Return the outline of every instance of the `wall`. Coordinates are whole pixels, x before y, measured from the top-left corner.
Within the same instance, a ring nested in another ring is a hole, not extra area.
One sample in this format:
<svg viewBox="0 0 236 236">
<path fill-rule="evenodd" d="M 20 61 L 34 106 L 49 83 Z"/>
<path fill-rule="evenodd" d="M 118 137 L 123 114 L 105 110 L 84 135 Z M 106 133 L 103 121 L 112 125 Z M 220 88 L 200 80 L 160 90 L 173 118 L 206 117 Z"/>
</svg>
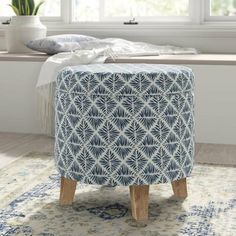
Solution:
<svg viewBox="0 0 236 236">
<path fill-rule="evenodd" d="M 203 53 L 236 53 L 236 45 L 235 41 L 236 35 L 236 30 L 233 25 L 231 28 L 227 27 L 217 28 L 204 26 L 200 27 L 192 26 L 176 28 L 164 26 L 162 27 L 155 27 L 149 26 L 146 27 L 142 26 L 138 26 L 134 28 L 133 26 L 125 28 L 123 27 L 117 27 L 115 28 L 106 26 L 93 28 L 95 27 L 85 27 L 77 28 L 74 26 L 70 28 L 66 28 L 66 27 L 62 30 L 58 28 L 49 28 L 48 35 L 62 34 L 67 33 L 73 33 L 86 34 L 101 38 L 112 37 L 121 37 L 130 40 L 139 41 L 143 41 L 156 44 L 168 44 L 180 46 L 185 47 L 194 47 Z M 0 30 L 0 50 L 4 50 L 6 48 L 4 36 L 4 32 Z"/>
<path fill-rule="evenodd" d="M 0 132 L 33 133 L 41 133 L 40 128 L 37 112 L 36 82 L 42 63 L 30 62 L 25 63 L 23 62 L 2 62 L 1 60 L 0 65 Z"/>
<path fill-rule="evenodd" d="M 6 47 L 5 42 L 5 38 L 2 36 L 0 36 L 0 51 L 3 50 L 1 51 L 5 50 Z"/>
<path fill-rule="evenodd" d="M 236 70 L 236 66 L 218 66 L 196 65 L 193 66 L 189 65 L 193 70 L 195 74 L 196 78 L 196 88 L 195 92 L 196 104 L 196 138 L 198 142 L 206 143 L 231 144 L 236 144 L 236 108 L 236 81 L 235 76 Z"/>
<path fill-rule="evenodd" d="M 198 65 L 186 65 L 192 68 L 196 76 L 196 138 L 197 142 L 205 143 L 236 144 L 236 137 L 235 133 L 236 129 L 236 81 L 235 77 L 236 71 L 236 66 L 220 66 Z M 36 62 L 0 62 L 0 132 L 41 133 L 37 112 L 37 92 L 35 87 L 37 79 L 42 63 Z"/>
</svg>

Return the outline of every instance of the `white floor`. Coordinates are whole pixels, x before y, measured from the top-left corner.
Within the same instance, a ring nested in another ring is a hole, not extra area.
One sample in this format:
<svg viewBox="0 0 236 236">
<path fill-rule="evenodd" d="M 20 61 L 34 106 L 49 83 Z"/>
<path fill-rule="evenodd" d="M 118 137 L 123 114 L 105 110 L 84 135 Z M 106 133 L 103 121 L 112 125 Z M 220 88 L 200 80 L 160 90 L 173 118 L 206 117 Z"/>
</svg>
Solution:
<svg viewBox="0 0 236 236">
<path fill-rule="evenodd" d="M 53 138 L 48 137 L 40 135 L 15 134 L 9 133 L 0 133 L 0 168 L 5 166 L 24 155 L 33 152 L 53 152 L 54 140 Z M 208 163 L 230 165 L 236 165 L 236 145 L 230 145 L 196 144 L 196 161 L 200 163 Z"/>
</svg>

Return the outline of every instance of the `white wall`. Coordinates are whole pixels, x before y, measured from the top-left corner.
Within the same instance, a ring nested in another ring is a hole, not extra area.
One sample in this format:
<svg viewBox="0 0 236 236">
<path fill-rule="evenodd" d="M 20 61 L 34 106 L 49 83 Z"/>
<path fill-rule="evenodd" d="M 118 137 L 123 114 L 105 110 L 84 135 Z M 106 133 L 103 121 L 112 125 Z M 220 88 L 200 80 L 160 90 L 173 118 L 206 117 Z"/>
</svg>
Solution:
<svg viewBox="0 0 236 236">
<path fill-rule="evenodd" d="M 208 143 L 236 144 L 236 66 L 220 66 L 198 65 L 186 65 L 192 68 L 196 76 L 196 138 L 197 142 Z M 0 62 L 0 131 L 8 132 L 41 133 L 37 112 L 37 103 L 36 94 L 37 92 L 35 87 L 39 71 L 42 63 L 36 62 Z"/>
<path fill-rule="evenodd" d="M 0 35 L 0 51 L 3 50 L 5 50 L 6 47 L 5 42 L 5 38 L 4 37 Z"/>
<path fill-rule="evenodd" d="M 40 129 L 39 122 L 37 116 L 37 110 L 36 85 L 37 77 L 39 73 L 42 63 L 30 62 L 25 63 L 23 62 L 2 62 L 1 60 L 0 65 L 0 131 L 6 132 L 33 133 L 40 133 Z"/>
<path fill-rule="evenodd" d="M 193 70 L 196 77 L 196 87 L 195 91 L 196 99 L 196 138 L 198 142 L 208 143 L 229 144 L 236 144 L 236 72 L 236 66 L 215 66 L 195 65 L 193 66 L 189 65 Z"/>
<path fill-rule="evenodd" d="M 164 27 L 162 28 L 145 28 L 135 29 L 131 26 L 125 30 L 123 27 L 114 29 L 112 28 L 101 28 L 97 27 L 96 29 L 91 27 L 77 28 L 79 29 L 74 28 L 62 30 L 52 29 L 48 31 L 48 35 L 71 33 L 86 34 L 101 38 L 112 37 L 119 37 L 124 38 L 130 40 L 147 42 L 157 44 L 168 44 L 180 46 L 185 47 L 194 47 L 203 53 L 236 53 L 236 45 L 235 41 L 236 35 L 236 31 L 234 28 L 230 29 L 225 29 L 223 28 L 218 30 L 213 28 L 205 28 L 195 29 L 192 25 L 192 27 L 176 29 L 172 28 L 169 29 Z M 6 49 L 5 40 L 3 31 L 0 30 L 0 50 Z"/>
</svg>

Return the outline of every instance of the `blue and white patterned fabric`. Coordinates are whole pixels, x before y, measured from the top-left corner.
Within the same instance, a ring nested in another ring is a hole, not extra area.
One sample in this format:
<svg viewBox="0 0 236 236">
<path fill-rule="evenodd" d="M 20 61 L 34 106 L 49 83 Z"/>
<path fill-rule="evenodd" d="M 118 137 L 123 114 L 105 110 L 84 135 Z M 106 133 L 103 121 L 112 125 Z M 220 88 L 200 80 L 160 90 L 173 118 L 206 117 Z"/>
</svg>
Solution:
<svg viewBox="0 0 236 236">
<path fill-rule="evenodd" d="M 190 176 L 193 167 L 194 145 L 194 76 L 190 68 L 179 66 L 136 64 L 102 64 L 97 65 L 84 65 L 66 68 L 61 71 L 57 79 L 55 104 L 56 110 L 56 139 L 55 152 L 56 164 L 61 176 L 88 184 L 109 185 L 113 186 L 146 185 L 162 183 L 173 181 Z"/>
</svg>

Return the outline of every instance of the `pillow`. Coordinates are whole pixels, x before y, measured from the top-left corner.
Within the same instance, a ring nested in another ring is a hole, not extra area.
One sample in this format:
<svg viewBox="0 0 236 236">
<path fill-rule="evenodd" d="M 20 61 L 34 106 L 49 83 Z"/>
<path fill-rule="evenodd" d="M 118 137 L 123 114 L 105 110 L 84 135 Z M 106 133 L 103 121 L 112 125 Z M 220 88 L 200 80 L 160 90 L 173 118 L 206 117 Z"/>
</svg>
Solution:
<svg viewBox="0 0 236 236">
<path fill-rule="evenodd" d="M 97 39 L 93 37 L 84 35 L 70 34 L 64 34 L 66 35 L 62 35 L 50 36 L 42 39 L 30 41 L 30 42 L 26 44 L 27 47 L 35 51 L 43 52 L 48 54 L 51 55 L 63 52 L 67 52 L 74 51 L 80 49 L 82 44 L 91 41 L 96 41 Z"/>
</svg>

